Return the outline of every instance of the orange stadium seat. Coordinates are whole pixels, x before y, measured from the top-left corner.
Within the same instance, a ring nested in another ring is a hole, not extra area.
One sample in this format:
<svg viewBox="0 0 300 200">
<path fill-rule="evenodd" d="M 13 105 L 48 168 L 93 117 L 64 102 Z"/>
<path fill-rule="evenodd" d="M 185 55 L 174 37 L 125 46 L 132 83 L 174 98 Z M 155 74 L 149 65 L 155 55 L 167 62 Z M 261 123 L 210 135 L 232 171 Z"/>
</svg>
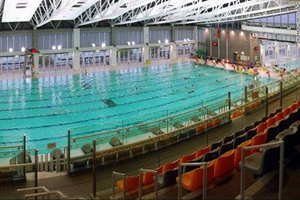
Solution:
<svg viewBox="0 0 300 200">
<path fill-rule="evenodd" d="M 277 122 L 284 118 L 283 112 L 279 112 L 276 116 L 276 122 Z"/>
<path fill-rule="evenodd" d="M 193 154 L 184 155 L 181 157 L 180 162 L 181 163 L 186 163 L 191 160 L 195 159 L 196 153 L 196 152 L 191 153 Z"/>
<path fill-rule="evenodd" d="M 272 117 L 268 119 L 267 122 L 267 127 L 269 127 L 275 124 L 276 122 L 276 117 Z"/>
<path fill-rule="evenodd" d="M 264 132 L 267 128 L 267 122 L 262 122 L 264 123 L 260 123 L 257 128 L 257 134 Z"/>
<path fill-rule="evenodd" d="M 126 192 L 128 192 L 139 188 L 139 176 L 134 176 L 130 177 L 126 177 L 125 181 L 126 183 Z M 118 182 L 117 180 L 117 184 L 120 190 L 123 191 L 124 191 L 124 184 L 123 180 L 119 180 Z"/>
<path fill-rule="evenodd" d="M 146 185 L 152 184 L 154 181 L 154 174 L 152 173 L 147 172 L 143 173 L 143 184 Z M 161 166 L 155 169 L 159 175 L 160 174 L 163 172 L 163 166 Z"/>
<path fill-rule="evenodd" d="M 219 178 L 227 174 L 231 171 L 233 170 L 234 166 L 234 159 L 235 151 L 234 149 L 225 153 L 215 160 L 214 171 L 214 178 Z"/>
<path fill-rule="evenodd" d="M 182 175 L 182 187 L 187 190 L 190 191 L 194 191 L 203 187 L 203 172 L 204 168 L 202 165 L 201 167 L 193 170 Z M 212 161 L 208 163 L 207 168 L 207 183 L 209 183 L 213 180 L 214 174 L 214 161 Z M 177 180 L 178 183 L 178 177 L 176 180 Z"/>
<path fill-rule="evenodd" d="M 205 154 L 206 152 L 207 154 L 210 150 L 210 145 L 206 147 L 198 150 L 196 152 L 195 158 L 197 158 Z"/>
<path fill-rule="evenodd" d="M 234 160 L 234 166 L 238 166 L 240 161 L 241 161 L 241 148 L 244 147 L 251 146 L 252 140 L 248 140 L 244 142 L 239 145 L 236 150 Z M 245 157 L 246 156 L 250 155 L 250 151 L 246 151 L 245 153 Z"/>
<path fill-rule="evenodd" d="M 178 167 L 180 160 L 181 159 L 177 159 L 177 160 L 171 163 L 166 163 L 163 167 L 163 172 L 165 172 L 170 169 L 174 169 L 174 168 Z"/>
</svg>

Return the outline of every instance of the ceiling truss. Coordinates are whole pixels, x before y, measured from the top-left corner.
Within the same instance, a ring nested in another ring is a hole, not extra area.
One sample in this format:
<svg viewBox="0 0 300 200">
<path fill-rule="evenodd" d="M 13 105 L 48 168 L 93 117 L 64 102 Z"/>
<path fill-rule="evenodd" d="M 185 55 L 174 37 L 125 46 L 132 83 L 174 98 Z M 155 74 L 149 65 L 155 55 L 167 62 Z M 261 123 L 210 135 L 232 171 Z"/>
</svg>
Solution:
<svg viewBox="0 0 300 200">
<path fill-rule="evenodd" d="M 139 22 L 145 25 L 170 24 L 208 24 L 230 22 L 275 15 L 276 14 L 295 12 L 295 2 L 286 0 L 42 0 L 39 6 L 33 15 L 30 23 L 37 28 L 50 22 L 53 28 L 57 28 L 61 21 L 65 20 L 62 18 L 66 16 L 68 21 L 72 21 L 75 27 L 90 25 L 95 28 L 99 22 L 103 21 L 108 22 L 111 26 L 128 25 Z M 3 12 L 4 0 L 0 0 L 0 18 Z M 75 5 L 83 4 L 83 6 L 75 10 Z M 72 14 L 68 14 L 71 8 Z"/>
</svg>

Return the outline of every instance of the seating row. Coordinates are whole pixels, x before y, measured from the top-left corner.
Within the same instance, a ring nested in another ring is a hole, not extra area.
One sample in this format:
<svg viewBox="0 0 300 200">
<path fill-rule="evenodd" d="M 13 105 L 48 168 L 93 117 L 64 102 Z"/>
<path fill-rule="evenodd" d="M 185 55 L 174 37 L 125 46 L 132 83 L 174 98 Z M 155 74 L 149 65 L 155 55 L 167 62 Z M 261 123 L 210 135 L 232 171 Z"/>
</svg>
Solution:
<svg viewBox="0 0 300 200">
<path fill-rule="evenodd" d="M 256 122 L 252 125 L 247 127 L 243 130 L 237 132 L 232 135 L 227 137 L 222 140 L 204 148 L 198 150 L 189 155 L 185 155 L 171 163 L 166 163 L 166 164 L 155 169 L 158 174 L 158 182 L 160 189 L 176 183 L 176 179 L 178 175 L 178 168 L 177 168 L 180 163 L 195 162 L 209 162 L 208 167 L 210 172 L 214 172 L 212 178 L 220 177 L 229 172 L 233 167 L 237 166 L 240 160 L 240 152 L 239 148 L 250 145 L 253 137 L 256 135 L 257 131 L 256 126 L 263 122 L 263 123 L 269 118 L 264 118 L 258 122 Z M 139 176 L 135 176 L 133 177 L 127 177 L 125 181 L 126 181 L 126 192 L 139 188 Z M 154 182 L 153 177 L 154 177 L 153 173 L 143 173 L 143 185 L 149 185 Z M 189 177 L 189 172 L 195 170 L 195 167 L 187 167 L 184 171 L 183 177 Z M 120 190 L 124 191 L 123 184 L 125 183 L 121 180 L 117 182 L 117 184 Z M 204 170 L 200 167 L 196 172 L 190 172 L 200 174 L 199 171 Z M 269 116 L 272 117 L 281 111 L 279 110 Z M 187 178 L 183 178 L 184 181 Z"/>
</svg>

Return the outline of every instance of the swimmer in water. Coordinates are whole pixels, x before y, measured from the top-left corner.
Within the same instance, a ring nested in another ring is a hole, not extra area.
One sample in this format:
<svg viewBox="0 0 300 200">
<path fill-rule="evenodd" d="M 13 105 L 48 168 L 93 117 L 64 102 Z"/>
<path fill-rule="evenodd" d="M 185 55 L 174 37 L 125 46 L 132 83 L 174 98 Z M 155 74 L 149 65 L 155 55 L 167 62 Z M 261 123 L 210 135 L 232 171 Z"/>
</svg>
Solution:
<svg viewBox="0 0 300 200">
<path fill-rule="evenodd" d="M 216 82 L 222 82 L 220 80 L 216 80 Z"/>
</svg>

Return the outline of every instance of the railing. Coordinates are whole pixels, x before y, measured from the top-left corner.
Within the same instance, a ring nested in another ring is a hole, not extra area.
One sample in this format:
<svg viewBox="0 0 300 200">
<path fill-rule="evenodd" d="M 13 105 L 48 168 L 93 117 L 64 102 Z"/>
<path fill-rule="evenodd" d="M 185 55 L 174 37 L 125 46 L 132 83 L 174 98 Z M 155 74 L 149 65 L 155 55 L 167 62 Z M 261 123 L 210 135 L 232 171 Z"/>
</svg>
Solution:
<svg viewBox="0 0 300 200">
<path fill-rule="evenodd" d="M 120 177 L 122 177 L 123 183 L 123 199 L 125 199 L 126 195 L 126 174 L 124 173 L 117 172 L 113 171 L 112 174 L 112 198 L 115 199 L 115 186 L 116 180 L 115 180 L 117 176 Z"/>
<path fill-rule="evenodd" d="M 24 198 L 27 199 L 33 198 L 37 199 L 39 197 L 48 197 L 48 199 L 49 199 L 51 195 L 55 195 L 56 198 L 54 199 L 66 199 L 66 197 L 61 191 L 55 190 L 57 191 L 50 191 L 38 193 L 28 194 L 26 194 Z"/>
<path fill-rule="evenodd" d="M 181 163 L 178 168 L 178 200 L 181 200 L 182 196 L 182 168 L 188 166 L 202 166 L 204 167 L 203 174 L 203 187 L 202 200 L 205 200 L 207 196 L 207 163 L 205 162 L 200 162 L 198 163 Z"/>
<path fill-rule="evenodd" d="M 156 170 L 146 169 L 140 169 L 139 178 L 139 200 L 142 200 L 142 194 L 143 178 L 143 173 L 152 173 L 154 174 L 155 196 L 155 200 L 159 199 L 158 198 L 158 172 Z"/>
<path fill-rule="evenodd" d="M 278 142 L 274 142 L 260 145 L 251 146 L 247 147 L 242 147 L 241 150 L 241 173 L 240 192 L 240 197 L 241 199 L 245 199 L 246 198 L 245 195 L 245 152 L 246 150 L 250 150 L 262 148 L 268 149 L 273 148 L 280 147 L 280 160 L 279 179 L 279 185 L 278 198 L 279 200 L 283 199 L 282 193 L 283 187 L 283 176 L 284 170 L 283 172 L 284 164 L 284 142 L 282 141 L 276 141 Z"/>
<path fill-rule="evenodd" d="M 38 193 L 40 191 L 45 192 L 49 192 L 49 190 L 44 186 L 36 186 L 38 187 L 33 187 L 27 188 L 17 189 L 17 195 L 16 199 L 19 199 L 20 194 L 26 192 L 35 191 L 33 192 Z"/>
</svg>

